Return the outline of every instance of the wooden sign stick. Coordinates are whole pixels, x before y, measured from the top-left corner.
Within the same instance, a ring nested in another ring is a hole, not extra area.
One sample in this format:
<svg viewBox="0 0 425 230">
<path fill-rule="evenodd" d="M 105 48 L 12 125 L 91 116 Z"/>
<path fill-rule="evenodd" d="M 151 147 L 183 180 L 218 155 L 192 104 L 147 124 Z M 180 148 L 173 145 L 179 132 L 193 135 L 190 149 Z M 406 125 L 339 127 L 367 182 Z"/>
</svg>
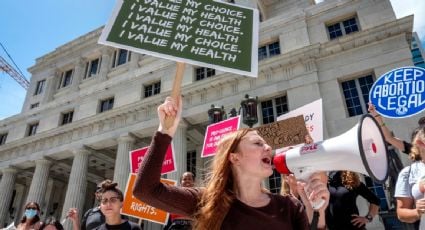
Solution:
<svg viewBox="0 0 425 230">
<path fill-rule="evenodd" d="M 179 102 L 179 98 L 181 93 L 180 88 L 181 90 L 181 85 L 184 72 L 185 68 L 185 63 L 181 62 L 177 62 L 176 73 L 171 93 L 171 96 L 175 101 L 177 103 Z M 173 125 L 175 118 L 174 116 L 166 116 L 165 119 L 165 129 L 168 129 Z"/>
</svg>

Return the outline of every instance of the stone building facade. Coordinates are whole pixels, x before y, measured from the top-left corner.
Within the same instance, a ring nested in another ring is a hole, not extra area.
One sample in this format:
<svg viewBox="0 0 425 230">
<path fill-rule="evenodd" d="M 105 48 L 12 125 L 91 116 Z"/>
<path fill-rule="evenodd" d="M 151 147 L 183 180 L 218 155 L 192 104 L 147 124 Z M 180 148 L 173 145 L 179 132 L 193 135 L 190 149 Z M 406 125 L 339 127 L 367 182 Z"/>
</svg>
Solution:
<svg viewBox="0 0 425 230">
<path fill-rule="evenodd" d="M 83 212 L 94 205 L 94 192 L 97 183 L 107 178 L 114 179 L 124 191 L 129 172 L 128 151 L 148 145 L 152 135 L 157 128 L 156 107 L 170 94 L 175 68 L 175 62 L 100 45 L 97 43 L 102 27 L 72 41 L 37 59 L 35 65 L 29 69 L 32 75 L 31 81 L 21 113 L 0 121 L 0 226 L 13 221 L 18 222 L 22 216 L 24 204 L 28 201 L 36 201 L 41 205 L 44 217 L 52 215 L 63 219 L 69 207 L 76 207 Z M 231 108 L 238 108 L 245 94 L 258 97 L 259 125 L 272 122 L 281 114 L 321 98 L 323 102 L 325 138 L 333 137 L 343 133 L 355 125 L 360 115 L 366 113 L 367 93 L 374 81 L 382 74 L 394 68 L 412 65 L 410 43 L 413 24 L 413 16 L 397 19 L 389 0 L 328 0 L 317 4 L 312 0 L 236 0 L 234 3 L 259 8 L 261 15 L 259 46 L 259 69 L 258 78 L 251 78 L 196 66 L 186 65 L 182 88 L 183 104 L 183 119 L 173 142 L 177 158 L 178 171 L 167 177 L 177 179 L 182 171 L 194 170 L 199 178 L 207 161 L 200 158 L 205 129 L 208 122 L 207 112 L 211 105 L 222 106 L 229 112 Z M 400 137 L 408 140 L 410 132 L 416 125 L 418 115 L 401 121 L 388 119 L 387 124 Z M 278 178 L 274 176 L 264 183 L 273 191 L 277 191 Z M 145 229 L 160 229 L 158 225 L 147 223 Z"/>
</svg>

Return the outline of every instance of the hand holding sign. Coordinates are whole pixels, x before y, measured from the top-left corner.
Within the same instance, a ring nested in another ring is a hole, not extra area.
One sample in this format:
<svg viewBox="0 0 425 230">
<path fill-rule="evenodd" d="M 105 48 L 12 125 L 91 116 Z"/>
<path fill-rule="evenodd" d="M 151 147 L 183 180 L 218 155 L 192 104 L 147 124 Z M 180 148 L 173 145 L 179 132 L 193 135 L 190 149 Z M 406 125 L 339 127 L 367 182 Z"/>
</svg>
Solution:
<svg viewBox="0 0 425 230">
<path fill-rule="evenodd" d="M 181 102 L 180 94 L 181 84 L 184 72 L 185 67 L 185 63 L 177 62 L 176 74 L 175 77 L 171 94 L 171 98 L 177 103 L 177 107 L 181 106 Z M 172 115 L 170 116 L 167 114 L 164 125 L 165 125 L 165 129 L 170 129 L 173 125 L 175 120 L 175 116 Z M 180 108 L 180 114 L 181 112 L 181 107 Z"/>
</svg>

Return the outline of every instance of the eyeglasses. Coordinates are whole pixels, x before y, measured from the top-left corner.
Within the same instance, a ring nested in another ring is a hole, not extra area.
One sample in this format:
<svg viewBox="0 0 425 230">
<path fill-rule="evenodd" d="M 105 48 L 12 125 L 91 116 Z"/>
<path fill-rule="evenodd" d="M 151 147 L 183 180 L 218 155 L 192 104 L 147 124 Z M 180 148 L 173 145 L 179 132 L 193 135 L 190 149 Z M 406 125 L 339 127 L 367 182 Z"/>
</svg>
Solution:
<svg viewBox="0 0 425 230">
<path fill-rule="evenodd" d="M 35 207 L 28 207 L 25 209 L 31 210 L 29 209 L 33 210 L 37 210 L 37 208 Z"/>
<path fill-rule="evenodd" d="M 101 204 L 105 205 L 109 202 L 112 204 L 116 203 L 120 198 L 118 197 L 111 197 L 108 199 L 109 198 L 104 198 L 100 200 Z"/>
</svg>

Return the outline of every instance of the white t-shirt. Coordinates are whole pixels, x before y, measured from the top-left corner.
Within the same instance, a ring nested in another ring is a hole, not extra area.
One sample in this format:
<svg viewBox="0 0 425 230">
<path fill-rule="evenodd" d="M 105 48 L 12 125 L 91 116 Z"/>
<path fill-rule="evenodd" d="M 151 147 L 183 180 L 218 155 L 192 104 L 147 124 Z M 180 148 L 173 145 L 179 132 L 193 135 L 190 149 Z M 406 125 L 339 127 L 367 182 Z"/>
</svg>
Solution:
<svg viewBox="0 0 425 230">
<path fill-rule="evenodd" d="M 421 161 L 417 161 L 406 167 L 401 170 L 398 177 L 394 197 L 410 197 L 415 200 L 424 198 L 424 194 L 419 191 L 418 183 L 419 179 L 425 176 L 425 164 Z M 420 229 L 425 229 L 425 215 L 422 215 L 420 223 Z"/>
</svg>

